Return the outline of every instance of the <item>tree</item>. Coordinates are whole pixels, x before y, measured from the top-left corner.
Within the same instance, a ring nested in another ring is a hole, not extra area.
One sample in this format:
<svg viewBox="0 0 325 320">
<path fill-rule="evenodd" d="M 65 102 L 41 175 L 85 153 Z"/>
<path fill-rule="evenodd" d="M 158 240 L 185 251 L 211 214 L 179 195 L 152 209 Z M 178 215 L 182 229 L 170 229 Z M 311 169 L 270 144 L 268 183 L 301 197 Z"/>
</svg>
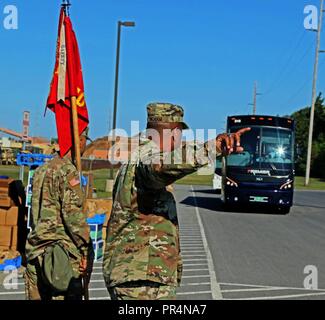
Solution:
<svg viewBox="0 0 325 320">
<path fill-rule="evenodd" d="M 313 137 L 313 143 L 311 165 L 311 176 L 325 178 L 325 112 L 324 99 L 320 93 L 316 99 L 315 108 L 314 128 Z M 306 107 L 292 114 L 291 118 L 295 119 L 296 125 L 296 143 L 300 152 L 296 160 L 296 170 L 298 175 L 305 175 L 307 155 L 310 114 L 310 107 Z"/>
</svg>

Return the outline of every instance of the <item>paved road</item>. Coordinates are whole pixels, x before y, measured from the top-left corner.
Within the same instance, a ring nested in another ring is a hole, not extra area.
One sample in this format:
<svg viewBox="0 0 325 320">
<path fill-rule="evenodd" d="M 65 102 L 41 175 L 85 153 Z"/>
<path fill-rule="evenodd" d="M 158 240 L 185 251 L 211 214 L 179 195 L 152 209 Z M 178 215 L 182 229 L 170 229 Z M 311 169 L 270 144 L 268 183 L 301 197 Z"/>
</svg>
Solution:
<svg viewBox="0 0 325 320">
<path fill-rule="evenodd" d="M 178 290 L 177 296 L 179 300 L 244 299 L 325 299 L 325 192 L 308 192 L 298 191 L 295 195 L 295 205 L 290 214 L 285 216 L 259 212 L 224 212 L 219 196 L 204 187 L 176 186 L 175 192 L 178 203 L 178 207 L 181 237 L 181 244 L 184 267 L 182 285 Z M 102 277 L 101 262 L 96 262 L 90 286 L 90 299 L 109 299 Z M 306 290 L 303 285 L 305 277 L 304 268 L 309 265 L 317 267 L 318 273 L 318 290 Z M 14 290 L 6 290 L 0 283 L 0 300 L 7 299 L 19 300 L 24 298 L 24 286 L 22 278 L 18 279 L 18 287 Z"/>
<path fill-rule="evenodd" d="M 309 192 L 297 191 L 295 195 L 294 207 L 289 215 L 277 215 L 270 213 L 256 212 L 224 212 L 219 196 L 203 187 L 177 186 L 177 199 L 180 203 L 179 207 L 182 224 L 187 222 L 186 213 L 198 212 L 202 221 L 207 241 L 213 260 L 214 269 L 223 299 L 325 299 L 325 192 Z M 305 277 L 309 274 L 304 274 L 304 268 L 309 265 L 316 266 L 318 270 L 318 290 L 305 290 L 303 285 Z"/>
</svg>

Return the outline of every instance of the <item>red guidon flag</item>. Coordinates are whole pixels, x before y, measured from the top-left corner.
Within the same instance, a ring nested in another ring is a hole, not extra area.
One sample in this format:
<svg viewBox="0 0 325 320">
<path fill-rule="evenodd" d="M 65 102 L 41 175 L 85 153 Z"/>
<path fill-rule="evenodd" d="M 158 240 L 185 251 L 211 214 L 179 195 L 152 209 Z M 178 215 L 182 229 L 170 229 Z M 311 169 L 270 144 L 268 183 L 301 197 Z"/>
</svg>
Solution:
<svg viewBox="0 0 325 320">
<path fill-rule="evenodd" d="M 63 157 L 71 148 L 73 144 L 73 131 L 72 118 L 71 97 L 76 96 L 77 105 L 79 133 L 80 134 L 85 130 L 89 123 L 87 107 L 85 102 L 83 77 L 79 52 L 77 41 L 70 18 L 66 14 L 62 7 L 60 15 L 55 68 L 47 103 L 47 107 L 55 113 L 58 138 L 60 149 L 60 156 Z"/>
</svg>

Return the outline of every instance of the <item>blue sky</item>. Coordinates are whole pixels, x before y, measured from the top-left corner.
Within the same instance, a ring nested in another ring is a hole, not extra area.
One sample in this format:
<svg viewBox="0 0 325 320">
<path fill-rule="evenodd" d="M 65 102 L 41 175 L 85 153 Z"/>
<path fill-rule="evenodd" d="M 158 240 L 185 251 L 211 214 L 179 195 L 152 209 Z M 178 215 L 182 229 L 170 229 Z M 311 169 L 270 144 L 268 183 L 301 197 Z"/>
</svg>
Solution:
<svg viewBox="0 0 325 320">
<path fill-rule="evenodd" d="M 303 26 L 304 16 L 303 10 L 306 5 L 319 5 L 319 0 L 200 0 L 72 0 L 71 17 L 78 39 L 84 73 L 85 90 L 91 124 L 91 137 L 98 137 L 107 134 L 112 113 L 113 102 L 117 23 L 118 19 L 136 21 L 136 28 L 124 28 L 122 32 L 119 96 L 117 126 L 130 131 L 130 121 L 139 119 L 141 128 L 145 127 L 147 103 L 157 101 L 173 102 L 184 106 L 186 121 L 194 128 L 223 130 L 226 116 L 232 114 L 249 114 L 251 107 L 254 80 L 258 81 L 259 91 L 264 94 L 258 97 L 257 111 L 262 114 L 285 115 L 310 104 L 315 40 L 316 33 L 306 31 Z M 22 110 L 31 110 L 31 135 L 56 136 L 54 116 L 50 111 L 44 119 L 43 114 L 53 70 L 60 0 L 0 0 L 0 13 L 5 5 L 12 4 L 17 6 L 19 14 L 19 30 L 5 30 L 1 21 L 0 30 L 1 49 L 0 54 L 0 91 L 1 103 L 0 126 L 21 131 Z M 325 57 L 320 56 L 318 91 L 322 91 L 325 84 Z M 0 14 L 0 20 L 6 16 Z"/>
</svg>

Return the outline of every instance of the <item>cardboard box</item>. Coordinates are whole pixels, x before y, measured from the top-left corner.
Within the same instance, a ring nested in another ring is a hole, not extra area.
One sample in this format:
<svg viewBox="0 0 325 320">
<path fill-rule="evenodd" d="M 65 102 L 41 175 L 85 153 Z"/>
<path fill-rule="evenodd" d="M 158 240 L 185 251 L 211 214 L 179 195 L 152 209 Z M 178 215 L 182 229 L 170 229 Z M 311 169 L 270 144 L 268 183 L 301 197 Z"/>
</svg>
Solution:
<svg viewBox="0 0 325 320">
<path fill-rule="evenodd" d="M 5 226 L 6 222 L 6 218 L 7 210 L 3 209 L 0 209 L 0 226 Z"/>
<path fill-rule="evenodd" d="M 0 193 L 1 195 L 5 195 L 8 196 L 9 194 L 9 187 L 0 187 Z"/>
<path fill-rule="evenodd" d="M 9 226 L 0 226 L 0 246 L 9 248 L 11 246 L 12 236 L 12 230 L 13 228 Z"/>
<path fill-rule="evenodd" d="M 0 188 L 8 188 L 10 184 L 15 180 L 13 179 L 0 179 Z"/>
<path fill-rule="evenodd" d="M 8 226 L 13 226 L 13 227 L 18 225 L 19 209 L 18 207 L 11 207 L 11 208 L 7 210 L 6 215 L 6 220 L 5 225 Z"/>
<path fill-rule="evenodd" d="M 15 225 L 12 229 L 11 246 L 9 247 L 13 250 L 17 250 L 18 244 L 18 227 L 16 226 Z"/>
<path fill-rule="evenodd" d="M 96 215 L 97 214 L 101 214 L 105 213 L 108 217 L 107 218 L 108 221 L 111 212 L 112 206 L 112 200 L 110 199 L 86 199 L 84 209 L 86 210 L 88 217 L 92 217 Z"/>
<path fill-rule="evenodd" d="M 9 196 L 3 195 L 0 194 L 0 207 L 5 208 L 9 208 L 13 205 L 14 205 L 13 201 L 12 200 Z"/>
</svg>

